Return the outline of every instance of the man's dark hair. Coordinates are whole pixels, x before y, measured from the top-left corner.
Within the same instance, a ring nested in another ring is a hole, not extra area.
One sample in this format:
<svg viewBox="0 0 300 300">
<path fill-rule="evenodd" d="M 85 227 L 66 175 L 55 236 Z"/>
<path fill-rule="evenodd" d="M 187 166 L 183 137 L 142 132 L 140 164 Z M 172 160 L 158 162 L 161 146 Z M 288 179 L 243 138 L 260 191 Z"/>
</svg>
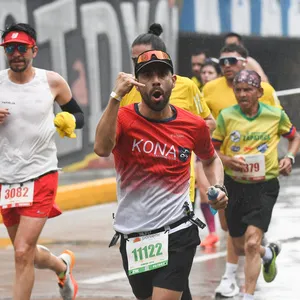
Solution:
<svg viewBox="0 0 300 300">
<path fill-rule="evenodd" d="M 224 40 L 226 40 L 228 38 L 232 37 L 236 37 L 241 44 L 242 42 L 242 36 L 234 32 L 230 32 L 225 35 Z"/>
<path fill-rule="evenodd" d="M 13 31 L 21 31 L 26 33 L 36 41 L 36 37 L 37 38 L 35 29 L 28 24 L 24 23 L 16 23 L 18 24 L 13 24 L 7 27 L 3 32 L 1 37 L 2 37 L 3 40 L 7 34 Z"/>
<path fill-rule="evenodd" d="M 197 56 L 203 54 L 207 57 L 207 52 L 205 50 L 199 49 L 195 49 L 194 51 L 193 49 L 192 56 Z"/>
<path fill-rule="evenodd" d="M 166 46 L 163 40 L 159 37 L 163 31 L 162 26 L 157 23 L 153 23 L 149 28 L 148 33 L 142 34 L 141 34 L 133 41 L 132 46 L 132 47 L 138 45 L 151 45 L 152 49 L 156 50 L 160 50 L 166 52 Z"/>
<path fill-rule="evenodd" d="M 236 52 L 240 54 L 243 58 L 247 58 L 248 56 L 248 51 L 244 46 L 240 45 L 233 44 L 229 44 L 227 45 L 226 45 L 221 49 L 220 54 L 222 53 L 231 52 Z"/>
</svg>

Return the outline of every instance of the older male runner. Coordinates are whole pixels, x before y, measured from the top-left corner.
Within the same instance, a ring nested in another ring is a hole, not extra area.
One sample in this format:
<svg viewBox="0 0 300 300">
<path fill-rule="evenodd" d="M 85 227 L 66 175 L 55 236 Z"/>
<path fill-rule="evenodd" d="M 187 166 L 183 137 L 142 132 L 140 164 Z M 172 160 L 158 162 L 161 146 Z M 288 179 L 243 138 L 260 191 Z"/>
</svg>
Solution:
<svg viewBox="0 0 300 300">
<path fill-rule="evenodd" d="M 276 259 L 280 251 L 280 244 L 272 243 L 265 247 L 261 246 L 262 234 L 268 230 L 271 219 L 273 208 L 276 202 L 279 191 L 279 183 L 277 177 L 281 174 L 286 176 L 290 174 L 295 158 L 300 146 L 300 137 L 285 112 L 281 109 L 259 102 L 259 98 L 263 95 L 260 76 L 255 71 L 243 70 L 236 75 L 233 84 L 234 91 L 238 104 L 222 110 L 217 119 L 217 127 L 213 134 L 213 142 L 225 167 L 225 185 L 228 191 L 229 202 L 225 212 L 229 233 L 232 238 L 235 252 L 241 255 L 245 255 L 245 294 L 243 300 L 252 300 L 261 267 L 261 257 L 263 261 L 263 273 L 266 283 L 274 280 L 277 274 Z M 288 139 L 287 155 L 278 162 L 277 146 L 281 136 Z"/>
</svg>

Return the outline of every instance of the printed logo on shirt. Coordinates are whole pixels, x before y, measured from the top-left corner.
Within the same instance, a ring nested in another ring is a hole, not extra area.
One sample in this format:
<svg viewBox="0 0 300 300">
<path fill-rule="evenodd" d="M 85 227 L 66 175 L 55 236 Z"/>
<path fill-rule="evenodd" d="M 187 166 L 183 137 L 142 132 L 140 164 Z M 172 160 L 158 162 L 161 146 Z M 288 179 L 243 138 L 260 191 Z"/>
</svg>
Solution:
<svg viewBox="0 0 300 300">
<path fill-rule="evenodd" d="M 235 130 L 236 131 L 231 132 L 230 137 L 231 141 L 236 143 L 240 141 L 241 137 L 241 135 L 239 131 Z"/>
<path fill-rule="evenodd" d="M 239 152 L 240 151 L 240 147 L 238 146 L 232 146 L 231 149 L 233 152 Z"/>
<path fill-rule="evenodd" d="M 260 140 L 265 141 L 269 141 L 271 137 L 270 136 L 270 135 L 265 132 L 251 132 L 249 133 L 243 137 L 243 140 L 246 141 L 252 140 L 256 141 Z"/>
<path fill-rule="evenodd" d="M 245 146 L 244 149 L 245 152 L 250 151 L 252 151 L 254 148 L 253 147 Z"/>
<path fill-rule="evenodd" d="M 141 140 L 134 139 L 132 147 L 132 152 L 136 152 L 148 154 L 151 154 L 155 156 L 160 157 L 167 158 L 175 160 L 177 156 L 176 153 L 175 146 L 173 145 L 162 144 L 158 142 L 154 142 L 149 140 L 139 139 Z"/>
<path fill-rule="evenodd" d="M 262 152 L 260 153 L 265 153 L 267 151 L 268 147 L 269 146 L 265 143 L 263 144 L 262 144 L 257 147 L 258 151 Z"/>
<path fill-rule="evenodd" d="M 179 146 L 179 160 L 183 162 L 186 162 L 188 159 L 191 153 L 191 151 L 189 149 L 185 148 Z"/>
</svg>

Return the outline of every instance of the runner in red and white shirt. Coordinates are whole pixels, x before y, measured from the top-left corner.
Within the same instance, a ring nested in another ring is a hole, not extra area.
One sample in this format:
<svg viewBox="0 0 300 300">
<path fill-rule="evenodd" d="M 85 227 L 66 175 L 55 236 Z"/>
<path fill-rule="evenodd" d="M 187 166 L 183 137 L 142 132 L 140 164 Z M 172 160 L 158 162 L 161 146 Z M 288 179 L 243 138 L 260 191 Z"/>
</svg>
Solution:
<svg viewBox="0 0 300 300">
<path fill-rule="evenodd" d="M 118 197 L 118 207 L 114 222 L 114 228 L 117 233 L 111 244 L 116 244 L 116 238 L 121 235 L 120 249 L 125 270 L 136 298 L 143 299 L 159 297 L 161 299 L 180 299 L 182 292 L 186 286 L 196 248 L 200 241 L 196 222 L 201 226 L 201 222 L 193 216 L 189 193 L 189 166 L 192 150 L 201 158 L 208 179 L 211 185 L 216 185 L 219 193 L 217 199 L 210 204 L 216 209 L 226 208 L 228 200 L 223 185 L 223 166 L 212 145 L 208 127 L 203 119 L 168 103 L 176 78 L 173 74 L 173 64 L 168 54 L 161 51 L 151 50 L 143 53 L 138 57 L 135 72 L 136 79 L 130 74 L 120 73 L 118 77 L 108 105 L 97 126 L 94 150 L 100 156 L 107 156 L 114 153 L 117 175 Z M 142 102 L 130 105 L 119 109 L 120 101 L 133 87 L 138 89 L 142 97 Z"/>
</svg>

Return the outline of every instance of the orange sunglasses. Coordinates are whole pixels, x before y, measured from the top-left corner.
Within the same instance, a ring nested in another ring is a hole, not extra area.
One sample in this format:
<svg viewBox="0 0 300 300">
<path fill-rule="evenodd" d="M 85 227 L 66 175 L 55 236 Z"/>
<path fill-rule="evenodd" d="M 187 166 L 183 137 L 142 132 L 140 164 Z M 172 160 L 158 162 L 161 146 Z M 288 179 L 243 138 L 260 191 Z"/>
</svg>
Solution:
<svg viewBox="0 0 300 300">
<path fill-rule="evenodd" d="M 136 62 L 137 64 L 147 62 L 152 60 L 153 56 L 153 55 L 158 59 L 164 59 L 171 60 L 170 56 L 165 52 L 157 50 L 151 50 L 143 53 L 139 56 L 138 57 Z"/>
</svg>

